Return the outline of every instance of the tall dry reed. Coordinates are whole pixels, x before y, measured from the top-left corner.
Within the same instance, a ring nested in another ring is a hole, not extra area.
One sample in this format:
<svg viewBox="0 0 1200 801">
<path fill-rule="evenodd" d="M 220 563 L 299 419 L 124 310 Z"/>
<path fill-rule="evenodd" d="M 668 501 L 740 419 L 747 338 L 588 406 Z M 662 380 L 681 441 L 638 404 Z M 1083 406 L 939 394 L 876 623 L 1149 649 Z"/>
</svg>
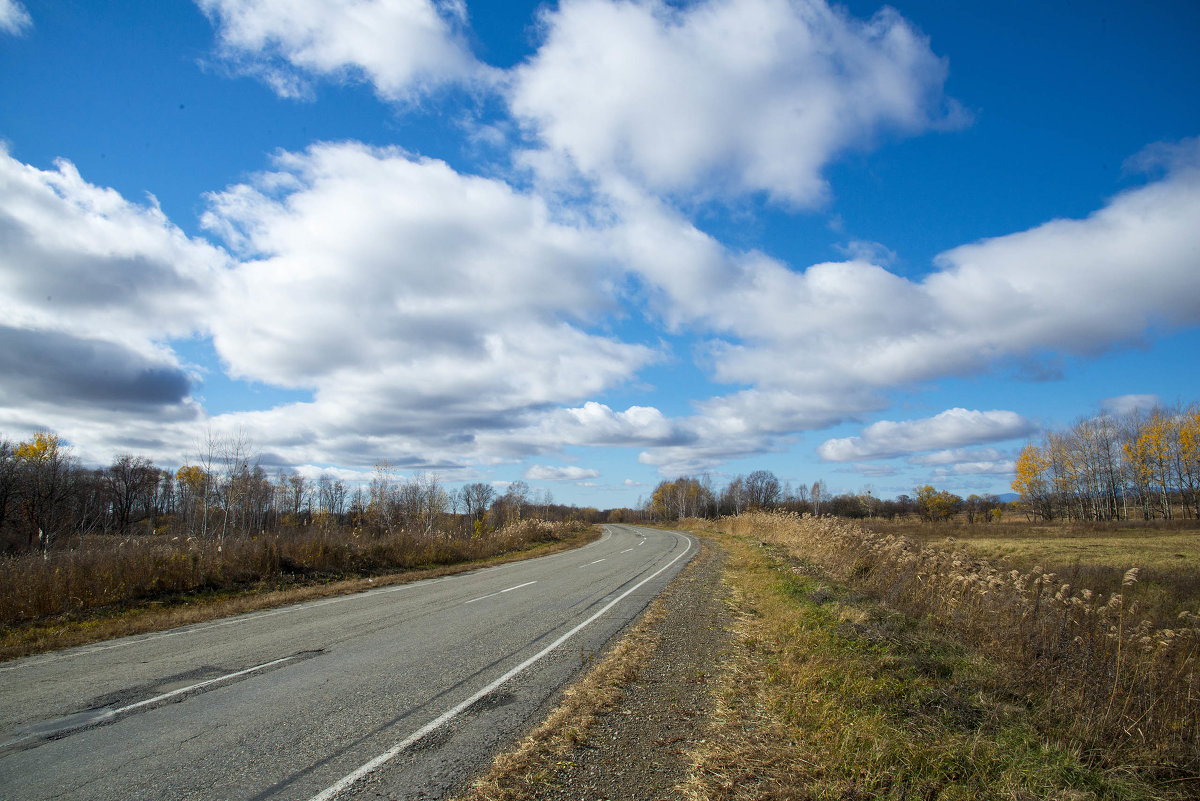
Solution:
<svg viewBox="0 0 1200 801">
<path fill-rule="evenodd" d="M 0 627 L 125 603 L 145 601 L 185 593 L 239 589 L 271 581 L 332 578 L 459 563 L 506 553 L 535 543 L 553 541 L 582 530 L 583 524 L 525 520 L 483 537 L 459 538 L 436 534 L 430 537 L 403 532 L 380 536 L 348 529 L 294 530 L 252 538 L 227 538 L 224 542 L 160 536 L 89 537 L 73 549 L 0 558 Z"/>
<path fill-rule="evenodd" d="M 1105 596 L 1060 582 L 1053 572 L 1006 570 L 958 549 L 926 546 L 906 537 L 875 533 L 847 520 L 780 513 L 751 513 L 720 520 L 717 526 L 728 533 L 756 537 L 814 561 L 836 577 L 909 614 L 926 617 L 964 643 L 1008 665 L 1015 692 L 1042 705 L 1057 731 L 1066 733 L 1072 744 L 1114 765 L 1133 759 L 1195 777 L 1200 769 L 1200 616 L 1184 611 L 1171 629 L 1139 619 L 1138 608 L 1119 592 Z M 1136 567 L 1123 576 L 1126 588 L 1139 580 Z"/>
</svg>

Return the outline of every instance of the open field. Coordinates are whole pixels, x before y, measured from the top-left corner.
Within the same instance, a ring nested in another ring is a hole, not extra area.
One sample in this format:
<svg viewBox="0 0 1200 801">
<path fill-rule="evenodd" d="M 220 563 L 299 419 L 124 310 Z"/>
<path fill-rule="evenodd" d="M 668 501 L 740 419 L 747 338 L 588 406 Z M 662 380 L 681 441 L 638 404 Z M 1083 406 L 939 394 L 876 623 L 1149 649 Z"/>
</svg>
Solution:
<svg viewBox="0 0 1200 801">
<path fill-rule="evenodd" d="M 1155 569 L 1180 569 L 1200 571 L 1200 521 L 1190 520 L 1134 524 L 1123 522 L 1080 524 L 1053 524 L 1006 521 L 1002 523 L 971 525 L 871 519 L 863 522 L 866 527 L 881 533 L 906 536 L 925 543 L 933 543 L 951 537 L 983 558 L 1038 562 L 1059 565 L 1080 561 L 1123 569 L 1133 566 Z"/>
<path fill-rule="evenodd" d="M 1111 523 L 1046 525 L 1015 521 L 994 525 L 955 525 L 871 520 L 863 522 L 865 527 L 883 534 L 905 536 L 934 547 L 960 549 L 976 558 L 1025 572 L 1054 573 L 1060 582 L 1105 595 L 1121 591 L 1128 602 L 1137 602 L 1140 617 L 1149 619 L 1157 626 L 1170 625 L 1183 612 L 1200 612 L 1200 522 L 1193 520 L 1149 523 Z M 1136 584 L 1121 586 L 1128 569 L 1137 567 L 1139 571 Z"/>
<path fill-rule="evenodd" d="M 764 545 L 759 527 L 711 534 L 730 553 L 727 581 L 733 592 L 736 646 L 716 684 L 718 708 L 703 745 L 692 754 L 693 771 L 683 793 L 696 801 L 767 798 L 824 799 L 866 798 L 1009 799 L 1146 799 L 1175 797 L 1182 787 L 1155 784 L 1134 772 L 1097 764 L 1068 740 L 1049 737 L 1038 721 L 1038 711 L 1012 696 L 1002 668 L 925 622 L 898 612 L 830 576 L 826 570 L 790 546 Z"/>
<path fill-rule="evenodd" d="M 766 601 L 751 603 L 745 626 L 761 627 L 765 618 L 780 618 L 776 632 L 757 636 L 755 648 L 768 648 L 760 657 L 746 656 L 745 666 L 784 686 L 767 706 L 761 716 L 773 727 L 812 706 L 814 686 L 841 693 L 827 712 L 798 724 L 802 732 L 869 711 L 865 723 L 835 724 L 844 735 L 807 755 L 822 771 L 842 771 L 844 783 L 825 795 L 856 793 L 879 798 L 895 794 L 894 776 L 927 762 L 934 773 L 957 761 L 960 770 L 1002 785 L 1020 775 L 1035 783 L 990 797 L 1194 797 L 1200 790 L 1200 619 L 1187 610 L 1165 627 L 1143 618 L 1132 592 L 1142 584 L 1139 571 L 1125 571 L 1112 594 L 1065 586 L 1057 576 L 987 561 L 957 538 L 926 545 L 912 538 L 874 532 L 844 520 L 752 513 L 716 522 L 731 551 L 761 560 L 733 585 L 759 588 Z M 809 679 L 775 677 L 787 662 L 820 667 Z M 747 716 L 736 708 L 755 691 L 753 680 L 732 690 L 729 715 Z M 839 664 L 829 655 L 849 649 L 862 664 Z M 857 785 L 848 771 L 858 766 L 877 778 Z M 946 724 L 952 729 L 924 739 L 924 726 Z M 893 736 L 901 738 L 897 750 L 878 761 Z M 781 729 L 767 738 L 797 739 L 796 731 Z M 900 733 L 870 730 L 881 719 Z M 1103 785 L 1121 776 L 1130 786 Z M 793 597 L 791 612 L 781 611 L 789 594 Z M 959 795 L 975 797 L 968 783 Z"/>
</svg>

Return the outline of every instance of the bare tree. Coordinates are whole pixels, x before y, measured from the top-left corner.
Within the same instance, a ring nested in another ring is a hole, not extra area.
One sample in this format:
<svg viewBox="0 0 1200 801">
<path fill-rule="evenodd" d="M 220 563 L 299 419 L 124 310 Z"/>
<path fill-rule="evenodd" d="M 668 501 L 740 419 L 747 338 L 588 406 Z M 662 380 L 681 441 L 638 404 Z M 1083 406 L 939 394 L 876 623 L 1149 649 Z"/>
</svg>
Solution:
<svg viewBox="0 0 1200 801">
<path fill-rule="evenodd" d="M 311 493 L 311 487 L 305 476 L 293 471 L 287 478 L 287 506 L 289 513 L 293 515 L 298 524 L 310 501 Z"/>
<path fill-rule="evenodd" d="M 9 517 L 9 511 L 15 504 L 17 496 L 18 465 L 13 445 L 9 440 L 0 438 L 0 533 L 3 533 L 5 525 Z"/>
<path fill-rule="evenodd" d="M 427 537 L 431 537 L 437 528 L 449 504 L 449 497 L 436 474 L 420 472 L 400 485 L 398 494 L 401 513 L 406 525 L 412 527 Z"/>
<path fill-rule="evenodd" d="M 735 515 L 741 514 L 746 505 L 746 496 L 745 478 L 739 475 L 732 479 L 729 483 L 722 494 L 722 502 L 726 509 L 731 511 Z"/>
<path fill-rule="evenodd" d="M 340 517 L 344 513 L 347 494 L 346 486 L 341 480 L 336 480 L 327 473 L 323 473 L 318 477 L 317 486 L 317 503 L 323 510 L 336 517 Z"/>
<path fill-rule="evenodd" d="M 157 468 L 145 457 L 136 457 L 130 454 L 121 454 L 116 457 L 111 465 L 103 473 L 103 480 L 106 488 L 114 519 L 114 528 L 121 534 L 127 534 L 132 521 L 133 511 L 139 500 L 144 503 L 147 492 L 157 487 L 159 475 Z"/>
<path fill-rule="evenodd" d="M 482 482 L 474 482 L 461 488 L 460 497 L 463 504 L 464 512 L 471 520 L 476 533 L 482 533 L 482 527 L 488 511 L 496 495 L 495 489 L 492 485 Z"/>
<path fill-rule="evenodd" d="M 510 483 L 503 498 L 506 507 L 518 522 L 521 519 L 525 508 L 529 503 L 530 487 L 523 481 L 519 480 Z"/>
<path fill-rule="evenodd" d="M 47 553 L 53 539 L 66 524 L 68 517 L 64 503 L 70 489 L 70 480 L 74 462 L 68 446 L 56 435 L 46 432 L 37 432 L 29 441 L 18 444 L 14 452 L 19 464 L 20 492 L 26 525 L 26 545 L 31 548 L 36 544 L 41 546 L 43 554 Z"/>
<path fill-rule="evenodd" d="M 535 502 L 538 507 L 538 517 L 544 520 L 548 518 L 550 508 L 553 504 L 553 493 L 548 489 L 543 489 L 535 494 Z"/>
<path fill-rule="evenodd" d="M 820 479 L 813 483 L 809 492 L 809 501 L 814 514 L 820 514 L 823 505 L 829 501 L 831 496 L 824 481 Z"/>
<path fill-rule="evenodd" d="M 759 509 L 771 509 L 777 504 L 781 490 L 780 482 L 773 472 L 764 470 L 758 470 L 751 473 L 745 480 L 747 499 L 750 506 Z"/>
<path fill-rule="evenodd" d="M 394 467 L 389 462 L 381 462 L 375 465 L 375 474 L 369 486 L 369 496 L 365 514 L 377 531 L 391 534 L 397 521 L 396 474 Z"/>
</svg>

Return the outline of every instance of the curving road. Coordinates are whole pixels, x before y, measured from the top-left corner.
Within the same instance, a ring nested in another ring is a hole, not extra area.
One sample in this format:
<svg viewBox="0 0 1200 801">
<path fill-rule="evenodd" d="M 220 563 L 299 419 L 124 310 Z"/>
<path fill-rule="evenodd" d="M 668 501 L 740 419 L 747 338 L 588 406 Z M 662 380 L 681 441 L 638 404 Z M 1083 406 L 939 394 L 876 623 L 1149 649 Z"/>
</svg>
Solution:
<svg viewBox="0 0 1200 801">
<path fill-rule="evenodd" d="M 458 575 L 292 606 L 0 664 L 0 798 L 15 801 L 42 799 L 436 799 L 484 766 L 496 749 L 542 714 L 559 689 L 655 596 L 692 556 L 696 543 L 685 534 L 609 525 L 601 539 L 579 550 Z"/>
</svg>

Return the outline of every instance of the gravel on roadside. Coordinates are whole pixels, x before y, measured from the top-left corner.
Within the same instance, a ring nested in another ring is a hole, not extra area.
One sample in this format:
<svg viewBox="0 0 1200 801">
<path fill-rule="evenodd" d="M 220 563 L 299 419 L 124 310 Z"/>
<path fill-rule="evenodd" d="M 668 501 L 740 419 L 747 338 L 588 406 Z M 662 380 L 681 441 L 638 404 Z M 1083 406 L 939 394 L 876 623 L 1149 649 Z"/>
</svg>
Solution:
<svg viewBox="0 0 1200 801">
<path fill-rule="evenodd" d="M 730 619 L 722 583 L 723 551 L 703 539 L 698 554 L 644 614 L 640 622 L 575 686 L 566 692 L 558 708 L 513 751 L 497 757 L 491 770 L 460 797 L 465 801 L 550 801 L 620 799 L 643 801 L 684 798 L 676 787 L 685 781 L 690 767 L 689 753 L 704 741 L 712 702 L 710 685 L 730 642 Z"/>
</svg>

